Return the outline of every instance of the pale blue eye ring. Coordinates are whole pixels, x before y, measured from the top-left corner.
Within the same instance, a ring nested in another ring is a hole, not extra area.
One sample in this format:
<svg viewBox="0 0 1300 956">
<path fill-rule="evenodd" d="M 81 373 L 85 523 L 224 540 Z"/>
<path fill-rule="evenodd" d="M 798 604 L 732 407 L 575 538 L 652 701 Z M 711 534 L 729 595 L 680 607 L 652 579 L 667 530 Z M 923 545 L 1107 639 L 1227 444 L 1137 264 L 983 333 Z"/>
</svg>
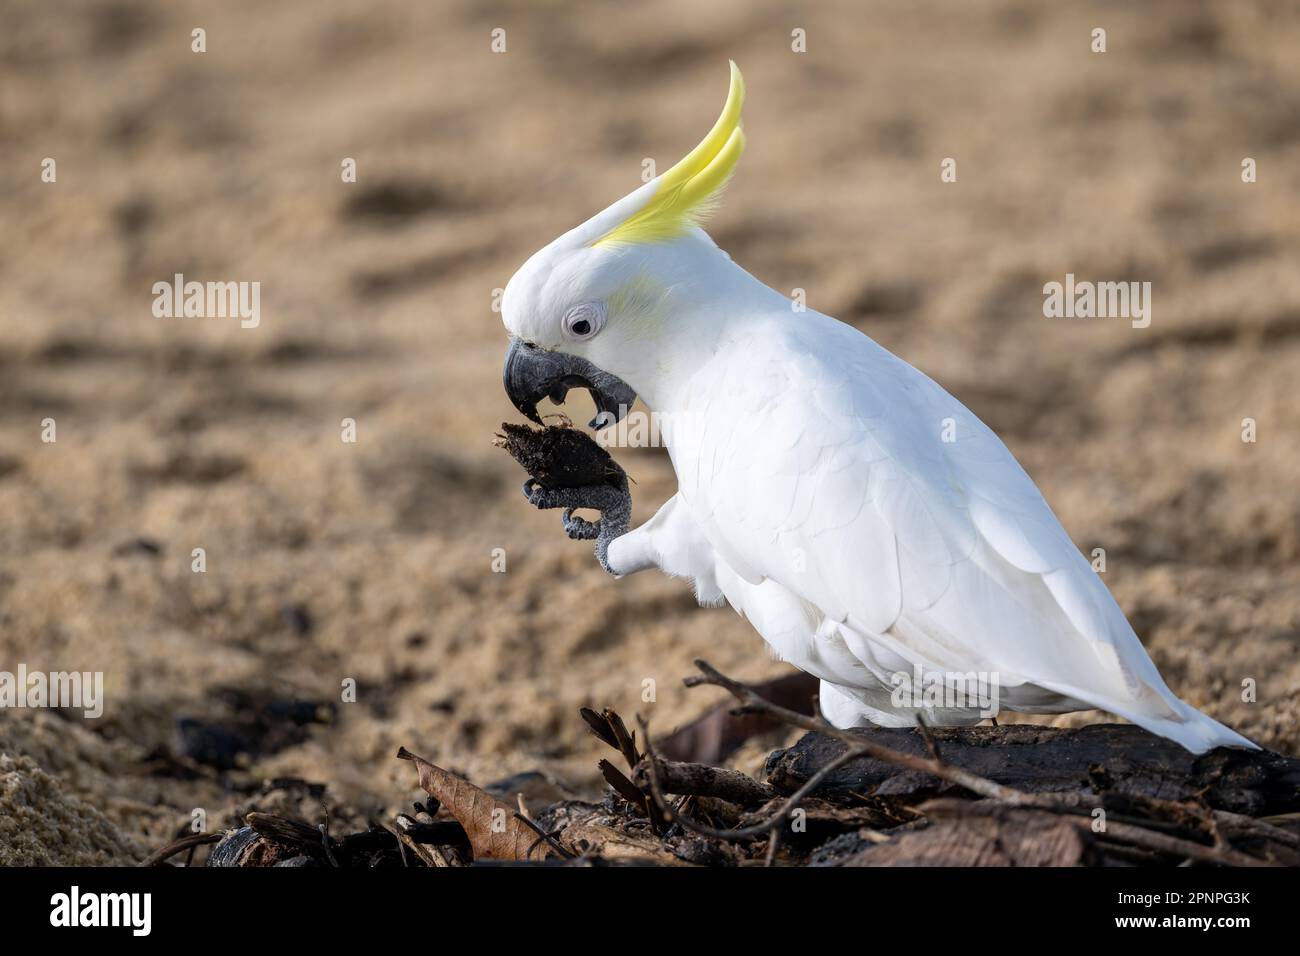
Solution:
<svg viewBox="0 0 1300 956">
<path fill-rule="evenodd" d="M 605 326 L 606 312 L 603 304 L 598 302 L 590 302 L 575 306 L 566 313 L 562 321 L 562 330 L 567 338 L 581 341 L 592 338 Z"/>
</svg>

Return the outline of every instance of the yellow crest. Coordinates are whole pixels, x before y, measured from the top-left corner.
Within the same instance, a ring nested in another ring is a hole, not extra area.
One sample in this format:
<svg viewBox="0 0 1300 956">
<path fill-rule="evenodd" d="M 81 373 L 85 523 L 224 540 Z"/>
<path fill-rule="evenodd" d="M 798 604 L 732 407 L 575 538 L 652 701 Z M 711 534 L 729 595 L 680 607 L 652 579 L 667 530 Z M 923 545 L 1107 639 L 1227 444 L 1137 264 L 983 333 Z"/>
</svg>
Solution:
<svg viewBox="0 0 1300 956">
<path fill-rule="evenodd" d="M 741 114 L 744 98 L 744 80 L 736 64 L 732 60 L 729 93 L 720 116 L 704 140 L 684 158 L 660 177 L 654 193 L 646 205 L 594 242 L 594 246 L 661 242 L 677 237 L 690 227 L 702 224 L 716 208 L 722 190 L 734 171 L 746 142 L 741 126 Z"/>
</svg>

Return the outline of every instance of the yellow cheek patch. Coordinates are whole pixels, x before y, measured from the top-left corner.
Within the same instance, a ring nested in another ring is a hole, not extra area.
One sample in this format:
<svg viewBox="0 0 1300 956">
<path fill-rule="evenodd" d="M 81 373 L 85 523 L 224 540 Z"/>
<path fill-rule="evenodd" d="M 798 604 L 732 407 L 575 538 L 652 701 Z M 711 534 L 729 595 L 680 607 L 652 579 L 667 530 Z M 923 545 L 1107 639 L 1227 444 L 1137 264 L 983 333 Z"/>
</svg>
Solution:
<svg viewBox="0 0 1300 956">
<path fill-rule="evenodd" d="M 692 226 L 702 225 L 717 207 L 721 192 L 734 171 L 745 146 L 745 139 L 741 125 L 741 114 L 745 94 L 743 76 L 732 61 L 729 93 L 720 116 L 705 139 L 684 158 L 660 177 L 654 194 L 646 205 L 592 244 L 598 246 L 661 242 L 678 237 Z"/>
<path fill-rule="evenodd" d="M 643 273 L 630 280 L 605 299 L 608 313 L 613 321 L 617 322 L 628 337 L 634 338 L 659 322 L 666 308 L 668 291 L 663 284 Z"/>
<path fill-rule="evenodd" d="M 640 315 L 657 310 L 666 293 L 665 286 L 645 273 L 641 273 L 625 283 L 605 300 L 610 314 L 621 316 Z"/>
</svg>

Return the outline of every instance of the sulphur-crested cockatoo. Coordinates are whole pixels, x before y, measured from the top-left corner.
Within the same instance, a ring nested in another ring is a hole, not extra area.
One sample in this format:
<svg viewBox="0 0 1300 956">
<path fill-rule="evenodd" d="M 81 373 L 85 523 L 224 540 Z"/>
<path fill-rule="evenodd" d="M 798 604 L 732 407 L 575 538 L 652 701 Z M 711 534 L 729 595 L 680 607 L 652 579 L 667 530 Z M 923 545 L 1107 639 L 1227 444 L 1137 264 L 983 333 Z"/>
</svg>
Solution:
<svg viewBox="0 0 1300 956">
<path fill-rule="evenodd" d="M 562 401 L 570 387 L 587 387 L 600 410 L 593 425 L 612 424 L 639 394 L 657 416 L 678 480 L 678 492 L 645 524 L 629 532 L 626 493 L 607 487 L 559 491 L 527 483 L 524 494 L 539 508 L 562 508 L 570 537 L 596 539 L 599 563 L 618 578 L 650 567 L 693 580 L 701 604 L 728 602 L 749 620 L 780 657 L 820 679 L 822 713 L 837 726 L 975 723 L 988 714 L 989 698 L 1004 710 L 1051 714 L 1091 708 L 1108 710 L 1198 753 L 1219 745 L 1255 745 L 1182 701 L 1168 688 L 1111 594 L 1063 529 L 1035 485 L 1000 439 L 944 388 L 852 327 L 811 310 L 802 311 L 739 267 L 700 228 L 743 153 L 743 78 L 733 62 L 728 99 L 713 130 L 681 162 L 535 253 L 509 281 L 501 304 L 511 341 L 503 375 L 512 403 L 535 421 L 540 398 Z M 952 696 L 961 679 L 988 682 L 993 691 Z M 572 516 L 578 506 L 601 510 L 599 523 Z"/>
</svg>

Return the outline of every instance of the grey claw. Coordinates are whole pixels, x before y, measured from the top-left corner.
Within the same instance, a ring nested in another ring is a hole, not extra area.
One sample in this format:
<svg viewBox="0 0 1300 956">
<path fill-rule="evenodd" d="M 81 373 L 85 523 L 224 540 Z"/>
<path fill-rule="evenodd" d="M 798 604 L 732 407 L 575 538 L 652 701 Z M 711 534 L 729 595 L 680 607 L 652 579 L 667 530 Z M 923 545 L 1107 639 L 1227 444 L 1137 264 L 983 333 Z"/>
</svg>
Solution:
<svg viewBox="0 0 1300 956">
<path fill-rule="evenodd" d="M 592 522 L 580 517 L 573 517 L 573 508 L 566 508 L 562 515 L 562 522 L 566 532 L 571 539 L 578 540 L 593 540 L 599 538 L 602 522 Z"/>
<path fill-rule="evenodd" d="M 539 509 L 548 509 L 560 507 L 566 504 L 563 492 L 544 488 L 536 479 L 530 477 L 524 482 L 523 489 L 524 494 L 530 504 Z"/>
<path fill-rule="evenodd" d="M 605 484 L 573 488 L 545 489 L 531 476 L 523 485 L 523 492 L 530 504 L 540 509 L 564 508 L 562 524 L 568 537 L 577 540 L 595 540 L 595 555 L 604 571 L 617 576 L 608 563 L 607 556 L 609 544 L 629 530 L 631 511 L 631 499 L 625 478 L 619 485 Z M 600 520 L 594 522 L 573 515 L 573 511 L 582 507 L 600 512 Z"/>
</svg>

